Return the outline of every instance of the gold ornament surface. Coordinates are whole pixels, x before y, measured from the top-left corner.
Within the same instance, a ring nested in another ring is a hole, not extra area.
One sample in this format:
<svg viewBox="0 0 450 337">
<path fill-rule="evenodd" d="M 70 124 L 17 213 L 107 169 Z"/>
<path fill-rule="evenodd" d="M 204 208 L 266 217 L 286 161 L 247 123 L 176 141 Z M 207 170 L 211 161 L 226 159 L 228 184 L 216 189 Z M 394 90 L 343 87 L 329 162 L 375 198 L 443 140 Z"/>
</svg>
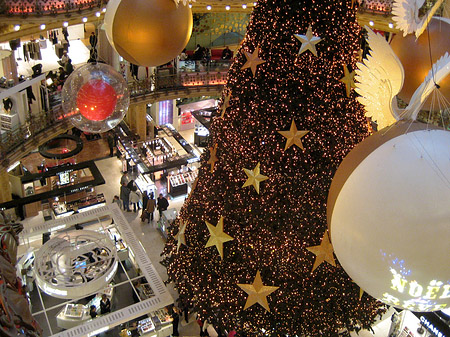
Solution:
<svg viewBox="0 0 450 337">
<path fill-rule="evenodd" d="M 185 234 L 186 226 L 186 222 L 182 221 L 177 234 L 175 238 L 176 238 L 177 242 L 177 253 L 179 252 L 179 248 L 180 248 L 182 244 L 186 245 Z"/>
<path fill-rule="evenodd" d="M 331 243 L 328 236 L 327 231 L 325 231 L 325 232 L 320 245 L 306 248 L 309 251 L 316 255 L 316 258 L 313 267 L 312 271 L 314 271 L 318 266 L 324 262 L 326 262 L 334 266 L 336 266 L 336 265 L 333 254 L 334 251 Z"/>
<path fill-rule="evenodd" d="M 270 312 L 270 308 L 267 301 L 267 296 L 278 289 L 280 287 L 272 286 L 267 286 L 263 285 L 262 280 L 260 275 L 260 271 L 258 271 L 252 284 L 238 284 L 239 287 L 248 294 L 248 296 L 244 308 L 244 310 L 257 303 L 261 305 L 264 309 Z"/>
<path fill-rule="evenodd" d="M 286 150 L 293 145 L 297 145 L 300 149 L 304 150 L 304 148 L 301 139 L 303 137 L 310 131 L 306 130 L 298 130 L 294 121 L 295 120 L 293 120 L 289 131 L 278 131 L 282 136 L 286 138 L 286 143 L 284 151 L 285 150 Z"/>
<path fill-rule="evenodd" d="M 223 223 L 224 218 L 225 217 L 221 216 L 218 222 L 217 226 L 214 226 L 207 221 L 205 221 L 206 224 L 211 236 L 210 237 L 205 247 L 206 248 L 213 246 L 215 246 L 217 249 L 222 259 L 223 259 L 223 244 L 226 242 L 234 240 L 234 238 L 224 232 L 223 229 L 224 224 Z"/>
<path fill-rule="evenodd" d="M 306 35 L 294 34 L 294 35 L 302 44 L 300 49 L 298 53 L 298 55 L 300 55 L 306 51 L 308 50 L 312 52 L 316 57 L 318 56 L 316 48 L 316 44 L 317 44 L 323 39 L 319 38 L 321 37 L 313 36 L 312 30 L 312 26 L 310 25 L 307 30 Z"/>
<path fill-rule="evenodd" d="M 241 71 L 245 69 L 250 68 L 253 74 L 253 77 L 255 77 L 257 69 L 257 67 L 261 64 L 267 62 L 259 58 L 258 53 L 259 55 L 259 45 L 252 54 L 246 51 L 244 51 L 247 60 L 246 63 L 241 67 Z"/>
<path fill-rule="evenodd" d="M 347 66 L 345 65 L 343 65 L 344 71 L 344 77 L 342 77 L 339 81 L 345 84 L 347 97 L 350 97 L 351 89 L 356 87 L 354 79 L 355 75 L 355 71 L 349 72 Z"/>
<path fill-rule="evenodd" d="M 266 180 L 270 177 L 260 174 L 260 165 L 259 161 L 258 163 L 254 169 L 252 170 L 244 168 L 243 169 L 245 172 L 248 178 L 242 187 L 253 186 L 258 194 L 259 194 L 260 188 L 260 183 Z"/>
</svg>

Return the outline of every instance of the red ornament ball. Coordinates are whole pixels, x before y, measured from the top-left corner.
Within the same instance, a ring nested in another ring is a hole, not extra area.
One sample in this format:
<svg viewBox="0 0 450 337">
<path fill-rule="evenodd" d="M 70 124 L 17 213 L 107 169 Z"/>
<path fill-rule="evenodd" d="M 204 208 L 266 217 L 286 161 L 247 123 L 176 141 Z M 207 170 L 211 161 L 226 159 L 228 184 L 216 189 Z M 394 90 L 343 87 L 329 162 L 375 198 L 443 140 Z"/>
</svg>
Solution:
<svg viewBox="0 0 450 337">
<path fill-rule="evenodd" d="M 77 107 L 82 115 L 86 118 L 93 121 L 101 121 L 106 119 L 114 112 L 117 101 L 117 94 L 114 88 L 104 80 L 100 79 L 92 79 L 82 85 L 77 95 Z"/>
</svg>

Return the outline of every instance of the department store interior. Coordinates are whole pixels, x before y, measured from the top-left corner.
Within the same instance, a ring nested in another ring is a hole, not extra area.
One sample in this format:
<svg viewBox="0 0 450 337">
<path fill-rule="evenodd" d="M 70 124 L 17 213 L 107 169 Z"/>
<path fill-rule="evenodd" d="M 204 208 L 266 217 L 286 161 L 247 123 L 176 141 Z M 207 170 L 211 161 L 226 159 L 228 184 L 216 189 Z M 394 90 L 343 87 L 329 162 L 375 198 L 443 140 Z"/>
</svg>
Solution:
<svg viewBox="0 0 450 337">
<path fill-rule="evenodd" d="M 210 123 L 221 113 L 218 108 L 229 68 L 245 34 L 253 3 L 214 1 L 199 1 L 191 3 L 194 19 L 194 29 L 187 45 L 186 58 L 179 56 L 166 64 L 156 67 L 136 66 L 122 58 L 108 42 L 103 23 L 106 10 L 106 2 L 88 1 L 84 2 L 68 1 L 61 7 L 43 2 L 40 16 L 32 16 L 36 8 L 21 4 L 10 7 L 11 15 L 1 14 L 10 30 L 0 34 L 0 96 L 1 100 L 0 127 L 3 166 L 0 173 L 2 189 L 0 199 L 3 221 L 21 223 L 24 229 L 18 234 L 16 273 L 21 280 L 32 316 L 43 330 L 42 336 L 170 336 L 174 334 L 172 314 L 178 295 L 174 285 L 166 282 L 167 274 L 160 261 L 169 226 L 176 218 L 198 175 L 200 156 L 207 149 Z M 125 117 L 113 130 L 101 134 L 82 132 L 63 120 L 61 92 L 65 81 L 72 72 L 90 62 L 103 62 L 112 66 L 126 79 L 132 102 Z M 391 308 L 376 323 L 371 330 L 361 330 L 358 336 L 450 336 L 450 313 L 420 315 L 406 310 L 401 311 Z M 169 208 L 161 213 L 155 212 L 154 219 L 141 219 L 142 210 L 145 206 L 141 199 L 128 213 L 114 198 L 120 195 L 120 182 L 124 172 L 128 172 L 128 180 L 133 180 L 138 193 L 157 197 L 160 193 L 169 200 Z M 360 26 L 369 25 L 388 35 L 399 33 L 392 26 L 391 15 L 382 0 L 369 0 L 359 15 Z M 211 325 L 199 326 L 195 312 L 188 311 L 177 322 L 179 336 L 199 336 L 203 327 L 212 336 L 226 336 L 230 332 L 218 331 Z M 198 44 L 209 49 L 209 54 L 198 58 L 193 55 Z M 231 49 L 231 56 L 223 57 L 224 48 Z M 68 54 L 72 67 L 62 62 Z M 104 309 L 104 302 L 109 302 L 110 309 Z M 45 137 L 38 136 L 45 129 Z"/>
</svg>

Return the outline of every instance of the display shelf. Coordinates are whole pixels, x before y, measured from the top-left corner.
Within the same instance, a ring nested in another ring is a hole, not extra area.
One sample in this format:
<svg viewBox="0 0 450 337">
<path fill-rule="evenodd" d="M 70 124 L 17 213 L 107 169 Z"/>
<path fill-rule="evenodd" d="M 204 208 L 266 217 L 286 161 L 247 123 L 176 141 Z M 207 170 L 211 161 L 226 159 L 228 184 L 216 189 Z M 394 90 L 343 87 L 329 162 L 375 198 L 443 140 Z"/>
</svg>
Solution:
<svg viewBox="0 0 450 337">
<path fill-rule="evenodd" d="M 6 114 L 2 113 L 1 115 L 0 113 L 0 126 L 2 130 L 9 131 L 16 129 L 19 125 L 19 119 L 18 114 Z"/>
<path fill-rule="evenodd" d="M 104 206 L 106 204 L 104 195 L 101 193 L 96 195 L 91 195 L 81 199 L 65 203 L 61 202 L 53 202 L 52 207 L 56 218 L 69 215 L 74 212 L 74 208 L 78 208 L 78 212 L 82 212 L 95 206 L 96 207 Z"/>
<path fill-rule="evenodd" d="M 152 321 L 151 318 L 147 318 L 138 322 L 138 330 L 141 335 L 146 334 L 155 330 L 155 326 Z"/>
<path fill-rule="evenodd" d="M 66 317 L 73 318 L 81 318 L 85 309 L 83 305 L 79 304 L 67 304 L 64 310 L 64 314 Z"/>
<path fill-rule="evenodd" d="M 198 174 L 198 170 L 194 170 L 194 171 L 177 174 L 169 177 L 170 183 L 172 187 L 176 187 L 180 185 L 186 184 L 195 180 Z"/>
</svg>

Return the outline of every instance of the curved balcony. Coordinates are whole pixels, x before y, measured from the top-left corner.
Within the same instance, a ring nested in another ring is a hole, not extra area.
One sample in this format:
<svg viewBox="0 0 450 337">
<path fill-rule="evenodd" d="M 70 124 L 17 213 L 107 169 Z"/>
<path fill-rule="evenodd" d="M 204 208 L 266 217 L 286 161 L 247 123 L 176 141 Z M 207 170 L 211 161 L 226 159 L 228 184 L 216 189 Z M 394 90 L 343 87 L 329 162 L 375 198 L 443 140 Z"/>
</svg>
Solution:
<svg viewBox="0 0 450 337">
<path fill-rule="evenodd" d="M 142 81 L 130 82 L 129 87 L 131 98 L 131 104 L 144 103 L 153 103 L 161 100 L 174 99 L 181 97 L 195 97 L 207 95 L 215 96 L 220 95 L 227 76 L 227 72 L 207 72 L 203 73 L 181 73 L 173 75 L 159 76 L 152 76 L 147 79 Z M 0 162 L 3 167 L 7 167 L 12 163 L 18 160 L 31 151 L 42 144 L 60 134 L 70 130 L 73 126 L 64 115 L 60 105 L 55 105 L 48 112 L 43 111 L 35 114 L 23 125 L 3 135 L 0 142 Z"/>
</svg>

